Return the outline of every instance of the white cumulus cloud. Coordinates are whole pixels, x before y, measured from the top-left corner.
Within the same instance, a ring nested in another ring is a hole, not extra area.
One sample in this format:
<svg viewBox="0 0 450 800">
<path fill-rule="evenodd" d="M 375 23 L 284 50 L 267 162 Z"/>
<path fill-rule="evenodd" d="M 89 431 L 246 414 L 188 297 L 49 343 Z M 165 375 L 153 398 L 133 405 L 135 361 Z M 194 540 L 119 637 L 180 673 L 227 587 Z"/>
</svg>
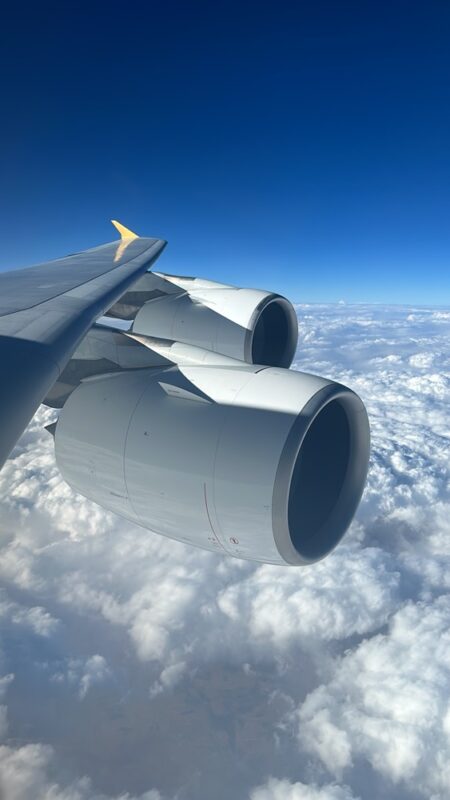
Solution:
<svg viewBox="0 0 450 800">
<path fill-rule="evenodd" d="M 250 800 L 358 800 L 348 787 L 344 787 L 333 784 L 320 787 L 313 785 L 306 785 L 300 782 L 291 783 L 287 780 L 282 780 L 271 778 L 265 785 L 255 788 L 251 793 Z"/>
<path fill-rule="evenodd" d="M 338 777 L 359 758 L 367 759 L 374 769 L 391 779 L 393 784 L 410 785 L 420 789 L 426 797 L 450 797 L 450 596 L 442 596 L 429 603 L 408 603 L 393 616 L 387 633 L 380 634 L 362 642 L 358 647 L 338 660 L 330 680 L 313 691 L 297 711 L 299 744 L 319 757 L 329 771 Z"/>
<path fill-rule="evenodd" d="M 63 482 L 55 463 L 52 438 L 42 429 L 56 414 L 41 408 L 0 473 L 0 614 L 1 628 L 0 673 L 5 676 L 0 721 L 3 736 L 0 762 L 1 800 L 157 800 L 161 797 L 179 800 L 298 800 L 381 800 L 445 800 L 449 797 L 450 683 L 448 631 L 450 627 L 450 489 L 449 485 L 450 313 L 445 309 L 336 305 L 298 307 L 300 337 L 295 367 L 344 382 L 360 394 L 370 412 L 372 452 L 367 488 L 354 522 L 340 546 L 325 561 L 305 569 L 279 568 L 226 559 L 157 536 L 110 514 L 74 492 Z"/>
</svg>

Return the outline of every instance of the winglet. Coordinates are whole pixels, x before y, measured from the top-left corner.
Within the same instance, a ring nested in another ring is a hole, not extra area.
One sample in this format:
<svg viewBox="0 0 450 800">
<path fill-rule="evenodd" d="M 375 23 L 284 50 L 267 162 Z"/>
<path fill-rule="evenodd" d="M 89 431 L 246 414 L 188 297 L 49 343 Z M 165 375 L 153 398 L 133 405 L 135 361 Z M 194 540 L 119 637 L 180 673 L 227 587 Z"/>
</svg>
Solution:
<svg viewBox="0 0 450 800">
<path fill-rule="evenodd" d="M 115 220 L 110 220 L 119 233 L 122 239 L 132 239 L 139 238 L 138 235 L 127 228 L 119 222 Z"/>
</svg>

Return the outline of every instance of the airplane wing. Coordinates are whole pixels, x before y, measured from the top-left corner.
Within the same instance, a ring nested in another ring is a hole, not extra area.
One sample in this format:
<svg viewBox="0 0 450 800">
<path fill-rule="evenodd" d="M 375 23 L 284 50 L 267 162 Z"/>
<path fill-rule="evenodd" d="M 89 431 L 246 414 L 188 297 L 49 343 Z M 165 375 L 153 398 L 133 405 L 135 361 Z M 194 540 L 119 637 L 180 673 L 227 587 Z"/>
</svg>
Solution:
<svg viewBox="0 0 450 800">
<path fill-rule="evenodd" d="M 54 438 L 56 462 L 63 478 L 78 492 L 132 522 L 169 537 L 216 552 L 273 564 L 308 565 L 324 557 L 340 541 L 357 508 L 366 478 L 370 447 L 369 424 L 362 401 L 348 388 L 324 378 L 289 370 L 297 344 L 298 324 L 295 310 L 288 300 L 272 292 L 217 283 L 201 277 L 148 272 L 167 242 L 137 236 L 116 222 L 122 240 L 32 268 L 0 274 L 0 467 L 41 402 L 57 410 L 57 420 L 46 427 Z M 112 321 L 98 320 L 107 314 Z"/>
<path fill-rule="evenodd" d="M 0 273 L 0 468 L 40 404 L 62 372 L 79 344 L 96 320 L 112 307 L 151 266 L 167 244 L 163 239 L 138 237 L 119 223 L 113 222 L 121 235 L 119 240 L 63 258 L 28 268 Z"/>
</svg>

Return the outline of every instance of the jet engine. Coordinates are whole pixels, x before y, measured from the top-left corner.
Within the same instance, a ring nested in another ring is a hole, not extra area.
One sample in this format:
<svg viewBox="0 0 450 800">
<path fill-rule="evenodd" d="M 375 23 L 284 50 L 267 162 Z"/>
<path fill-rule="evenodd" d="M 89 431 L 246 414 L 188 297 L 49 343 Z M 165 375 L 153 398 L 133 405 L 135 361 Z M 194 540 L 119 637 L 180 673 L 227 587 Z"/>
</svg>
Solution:
<svg viewBox="0 0 450 800">
<path fill-rule="evenodd" d="M 225 359 L 222 363 L 199 358 L 199 348 L 193 348 L 193 358 L 186 358 L 186 346 L 182 363 L 125 371 L 85 379 L 73 390 L 61 411 L 55 433 L 56 460 L 63 476 L 75 490 L 135 523 L 169 537 L 224 554 L 273 564 L 306 565 L 325 557 L 340 540 L 351 521 L 363 491 L 369 458 L 369 429 L 366 411 L 358 396 L 340 384 L 308 374 Z M 285 305 L 271 298 L 263 308 L 269 308 L 272 302 L 284 315 Z M 161 337 L 161 317 L 155 327 Z M 221 298 L 220 290 L 213 289 L 215 298 Z M 253 308 L 261 308 L 258 295 Z M 154 319 L 146 310 L 145 320 Z"/>
<path fill-rule="evenodd" d="M 45 427 L 55 439 L 56 460 L 64 478 L 76 491 L 144 528 L 218 553 L 279 565 L 310 565 L 327 555 L 344 535 L 362 496 L 369 460 L 369 424 L 363 403 L 353 391 L 331 380 L 289 370 L 296 349 L 298 330 L 296 311 L 286 298 L 272 292 L 242 288 L 191 277 L 152 272 L 151 267 L 167 243 L 163 239 L 138 236 L 119 222 L 112 221 L 122 238 L 53 262 L 2 275 L 0 299 L 2 369 L 0 467 L 41 402 L 54 409 L 57 418 Z"/>
<path fill-rule="evenodd" d="M 141 305 L 134 319 L 132 329 L 134 333 L 178 341 L 197 346 L 254 364 L 289 367 L 295 353 L 298 335 L 298 324 L 295 310 L 289 301 L 280 295 L 261 290 L 240 288 L 197 278 L 178 277 L 160 273 L 154 273 L 145 280 L 154 282 L 159 294 Z"/>
</svg>

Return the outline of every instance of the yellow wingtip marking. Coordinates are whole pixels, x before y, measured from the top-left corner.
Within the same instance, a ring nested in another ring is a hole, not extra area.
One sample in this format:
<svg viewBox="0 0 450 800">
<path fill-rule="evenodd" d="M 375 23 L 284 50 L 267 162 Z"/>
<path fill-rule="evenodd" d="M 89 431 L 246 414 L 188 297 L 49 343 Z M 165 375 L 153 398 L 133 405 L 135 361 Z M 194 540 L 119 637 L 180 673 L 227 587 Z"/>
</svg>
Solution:
<svg viewBox="0 0 450 800">
<path fill-rule="evenodd" d="M 139 238 L 137 234 L 133 232 L 129 229 L 116 220 L 110 220 L 119 233 L 122 239 L 132 239 Z"/>
</svg>

